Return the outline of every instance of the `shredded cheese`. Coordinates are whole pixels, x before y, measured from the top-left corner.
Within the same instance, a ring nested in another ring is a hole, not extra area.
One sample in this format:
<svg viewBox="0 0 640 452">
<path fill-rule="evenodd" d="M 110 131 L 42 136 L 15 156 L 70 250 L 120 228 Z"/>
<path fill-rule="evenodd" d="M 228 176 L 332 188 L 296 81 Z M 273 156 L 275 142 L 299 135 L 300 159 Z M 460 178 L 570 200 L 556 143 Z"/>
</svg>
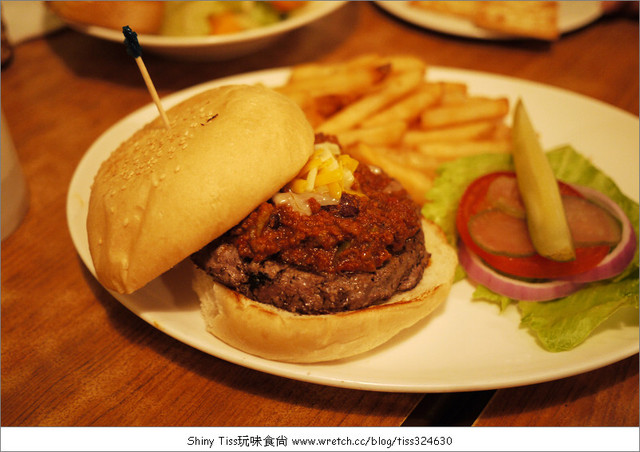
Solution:
<svg viewBox="0 0 640 452">
<path fill-rule="evenodd" d="M 307 215 L 311 214 L 308 203 L 309 198 L 314 198 L 322 205 L 333 205 L 338 204 L 343 192 L 350 190 L 355 179 L 353 174 L 357 167 L 359 162 L 348 155 L 341 153 L 338 145 L 328 142 L 316 144 L 314 152 L 307 163 L 293 180 L 285 186 L 284 190 L 273 197 L 273 201 L 277 204 L 288 204 L 295 210 Z"/>
</svg>

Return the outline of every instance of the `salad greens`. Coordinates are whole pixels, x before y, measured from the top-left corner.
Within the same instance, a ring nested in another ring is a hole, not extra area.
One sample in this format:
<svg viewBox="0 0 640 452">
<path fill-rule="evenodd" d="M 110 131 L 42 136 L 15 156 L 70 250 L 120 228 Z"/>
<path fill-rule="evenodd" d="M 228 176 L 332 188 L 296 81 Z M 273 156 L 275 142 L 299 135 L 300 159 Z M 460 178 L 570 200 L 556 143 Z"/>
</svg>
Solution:
<svg viewBox="0 0 640 452">
<path fill-rule="evenodd" d="M 233 1 L 171 1 L 165 3 L 165 14 L 161 34 L 169 36 L 206 36 L 211 34 L 210 17 L 232 14 L 237 27 L 243 30 L 255 28 L 280 22 L 284 17 L 267 2 Z"/>
<path fill-rule="evenodd" d="M 503 309 L 512 302 L 516 302 L 521 313 L 521 324 L 534 332 L 545 349 L 555 352 L 572 349 L 584 341 L 596 327 L 609 318 L 618 310 L 626 307 L 638 309 L 638 249 L 636 249 L 633 260 L 621 274 L 611 279 L 588 284 L 582 289 L 568 297 L 546 302 L 529 302 L 514 300 L 495 293 L 479 284 L 473 294 L 473 299 L 497 303 Z M 478 177 L 495 171 L 514 171 L 511 154 L 486 154 L 459 159 L 442 165 L 431 189 L 427 195 L 428 202 L 423 206 L 422 212 L 425 218 L 432 220 L 442 228 L 451 244 L 456 247 L 457 237 L 455 221 L 458 204 L 467 186 Z M 605 194 L 619 205 L 633 224 L 637 242 L 639 213 L 638 203 L 623 194 L 612 179 L 597 168 L 588 160 L 569 146 L 563 146 L 548 152 L 547 156 L 556 177 L 563 182 L 591 187 Z M 458 266 L 457 280 L 466 276 L 462 267 Z"/>
</svg>

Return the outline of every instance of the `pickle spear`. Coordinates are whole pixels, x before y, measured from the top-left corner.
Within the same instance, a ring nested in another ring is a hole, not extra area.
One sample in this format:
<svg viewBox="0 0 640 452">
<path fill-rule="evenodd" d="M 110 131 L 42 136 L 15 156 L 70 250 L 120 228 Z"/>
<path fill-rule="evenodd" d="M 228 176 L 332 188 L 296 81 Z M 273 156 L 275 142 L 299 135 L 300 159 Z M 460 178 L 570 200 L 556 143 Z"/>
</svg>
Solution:
<svg viewBox="0 0 640 452">
<path fill-rule="evenodd" d="M 525 207 L 528 230 L 535 250 L 542 256 L 555 261 L 567 261 L 575 259 L 575 251 L 557 182 L 528 115 L 522 102 L 518 100 L 515 108 L 512 127 L 513 139 L 513 158 L 519 190 Z"/>
</svg>

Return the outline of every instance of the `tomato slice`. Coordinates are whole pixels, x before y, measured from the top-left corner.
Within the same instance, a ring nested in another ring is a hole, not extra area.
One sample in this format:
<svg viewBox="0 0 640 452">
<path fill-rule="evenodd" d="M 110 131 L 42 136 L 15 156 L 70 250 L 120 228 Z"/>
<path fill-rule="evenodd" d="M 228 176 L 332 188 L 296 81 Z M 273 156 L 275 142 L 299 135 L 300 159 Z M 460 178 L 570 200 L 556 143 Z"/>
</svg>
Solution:
<svg viewBox="0 0 640 452">
<path fill-rule="evenodd" d="M 543 257 L 536 253 L 530 256 L 521 257 L 493 254 L 480 247 L 473 239 L 468 228 L 470 218 L 476 214 L 492 207 L 487 199 L 487 193 L 492 183 L 500 177 L 510 177 L 515 179 L 515 172 L 503 171 L 488 174 L 477 179 L 469 185 L 461 199 L 456 218 L 456 224 L 460 239 L 475 253 L 489 265 L 495 269 L 506 274 L 523 278 L 538 279 L 547 279 L 560 278 L 582 273 L 596 266 L 610 252 L 610 247 L 606 245 L 576 247 L 576 257 L 573 261 L 563 262 L 554 261 Z M 560 191 L 562 195 L 566 195 L 582 197 L 582 195 L 570 186 L 558 181 Z"/>
</svg>

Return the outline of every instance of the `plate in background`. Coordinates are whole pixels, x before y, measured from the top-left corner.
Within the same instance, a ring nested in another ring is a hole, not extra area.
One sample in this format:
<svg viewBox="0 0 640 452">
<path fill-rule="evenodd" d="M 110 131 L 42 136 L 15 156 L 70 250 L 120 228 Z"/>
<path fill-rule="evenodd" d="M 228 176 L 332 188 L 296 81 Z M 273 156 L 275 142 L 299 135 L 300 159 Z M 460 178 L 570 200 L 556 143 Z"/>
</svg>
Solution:
<svg viewBox="0 0 640 452">
<path fill-rule="evenodd" d="M 144 51 L 180 59 L 208 61 L 229 59 L 247 55 L 267 47 L 289 32 L 312 23 L 328 15 L 344 5 L 346 1 L 313 1 L 302 7 L 288 18 L 278 23 L 230 34 L 205 36 L 189 36 L 181 37 L 144 34 L 138 34 L 138 40 Z M 122 43 L 124 39 L 121 31 L 98 26 L 88 25 L 67 21 L 70 27 L 80 32 L 102 39 Z"/>
<path fill-rule="evenodd" d="M 474 25 L 470 20 L 434 11 L 430 11 L 409 5 L 411 1 L 377 1 L 378 6 L 395 16 L 420 27 L 448 34 L 465 37 L 490 40 L 527 39 L 522 37 L 488 30 Z M 561 34 L 570 32 L 580 28 L 598 19 L 603 14 L 599 1 L 560 1 L 558 15 L 558 26 Z"/>
</svg>

